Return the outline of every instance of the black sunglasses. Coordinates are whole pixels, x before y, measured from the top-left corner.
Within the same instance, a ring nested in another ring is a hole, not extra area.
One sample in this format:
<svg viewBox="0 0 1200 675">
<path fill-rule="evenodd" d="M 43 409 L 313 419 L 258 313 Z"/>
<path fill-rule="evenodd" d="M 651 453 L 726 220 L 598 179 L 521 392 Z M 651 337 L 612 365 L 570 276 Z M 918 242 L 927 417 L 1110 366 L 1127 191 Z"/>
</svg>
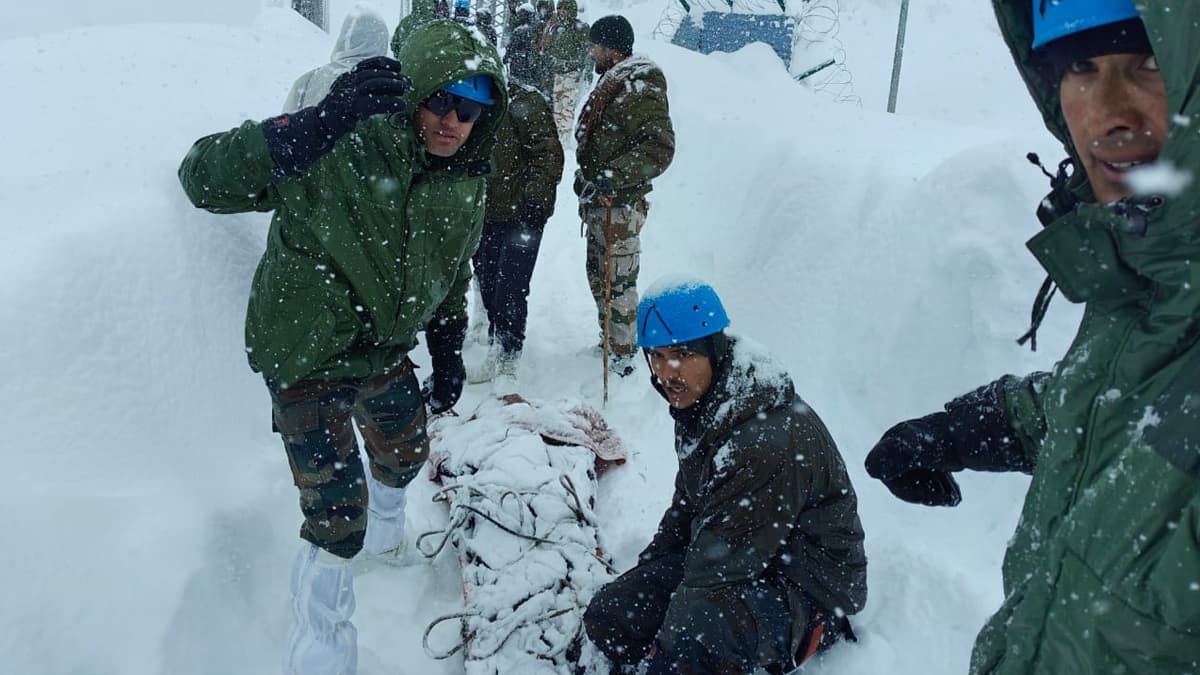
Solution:
<svg viewBox="0 0 1200 675">
<path fill-rule="evenodd" d="M 456 112 L 458 119 L 461 123 L 473 123 L 481 117 L 484 107 L 481 103 L 452 94 L 443 90 L 439 90 L 429 97 L 423 104 L 428 110 L 440 118 L 446 116 L 452 109 Z"/>
</svg>

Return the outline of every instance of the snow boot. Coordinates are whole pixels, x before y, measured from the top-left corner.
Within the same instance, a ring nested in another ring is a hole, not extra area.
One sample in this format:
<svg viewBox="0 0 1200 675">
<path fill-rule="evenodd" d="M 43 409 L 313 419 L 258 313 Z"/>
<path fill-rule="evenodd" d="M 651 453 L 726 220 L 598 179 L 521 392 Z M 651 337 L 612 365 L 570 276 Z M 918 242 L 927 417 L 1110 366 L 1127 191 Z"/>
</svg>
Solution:
<svg viewBox="0 0 1200 675">
<path fill-rule="evenodd" d="M 365 556 L 390 564 L 400 566 L 408 565 L 416 560 L 409 560 L 408 551 L 409 547 L 405 535 L 406 489 L 386 486 L 374 478 L 368 469 L 366 473 L 368 488 L 368 522 L 362 551 Z"/>
<path fill-rule="evenodd" d="M 611 354 L 609 358 L 609 371 L 612 373 L 621 377 L 626 377 L 632 374 L 636 371 L 636 361 L 635 354 Z"/>
<path fill-rule="evenodd" d="M 304 542 L 293 563 L 291 581 L 293 618 L 287 641 L 284 665 L 285 675 L 355 675 L 357 668 L 357 632 L 351 620 L 355 607 L 352 571 L 350 561 L 334 555 L 308 542 Z"/>
<path fill-rule="evenodd" d="M 478 384 L 491 381 L 499 378 L 515 382 L 518 364 L 520 357 L 520 352 L 508 352 L 498 347 L 494 347 L 488 354 L 484 361 L 477 366 L 467 369 L 467 383 Z"/>
<path fill-rule="evenodd" d="M 484 306 L 478 278 L 472 280 L 471 286 L 473 290 L 471 304 L 472 310 L 469 314 L 470 320 L 466 339 L 474 343 L 485 344 L 490 341 L 490 324 L 486 310 Z"/>
</svg>

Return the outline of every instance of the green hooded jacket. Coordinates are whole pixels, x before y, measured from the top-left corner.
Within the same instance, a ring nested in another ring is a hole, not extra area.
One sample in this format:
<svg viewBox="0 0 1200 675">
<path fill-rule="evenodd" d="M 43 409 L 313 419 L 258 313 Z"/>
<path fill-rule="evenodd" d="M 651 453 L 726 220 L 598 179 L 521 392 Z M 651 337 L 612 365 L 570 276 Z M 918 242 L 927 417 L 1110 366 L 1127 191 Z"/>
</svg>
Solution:
<svg viewBox="0 0 1200 675">
<path fill-rule="evenodd" d="M 611 179 L 616 190 L 615 204 L 632 205 L 652 190 L 651 180 L 664 172 L 674 158 L 675 136 L 670 116 L 666 79 L 661 69 L 646 56 L 634 54 L 610 68 L 599 80 L 581 111 L 575 134 L 577 142 L 576 152 L 578 167 L 574 187 L 576 195 L 582 195 L 585 181 L 593 181 L 602 175 Z"/>
<path fill-rule="evenodd" d="M 251 367 L 279 386 L 289 386 L 300 380 L 362 378 L 381 374 L 399 362 L 416 344 L 416 334 L 433 318 L 464 318 L 470 274 L 469 259 L 478 245 L 483 220 L 485 180 L 494 129 L 505 114 L 507 99 L 499 54 L 465 28 L 450 21 L 434 21 L 413 30 L 396 55 L 414 84 L 405 101 L 414 115 L 421 101 L 448 83 L 483 72 L 495 80 L 496 104 L 486 108 L 463 147 L 450 159 L 428 156 L 411 123 L 380 114 L 363 121 L 299 176 L 273 179 L 274 162 L 258 122 L 249 121 L 230 131 L 211 135 L 197 141 L 179 167 L 179 178 L 192 204 L 215 213 L 274 211 L 266 248 L 253 280 L 246 319 L 246 346 Z"/>
<path fill-rule="evenodd" d="M 487 179 L 487 204 L 485 220 L 489 222 L 511 222 L 517 219 L 524 204 L 533 204 L 542 208 L 547 219 L 554 211 L 557 187 L 563 173 L 564 155 L 557 133 L 550 104 L 542 93 L 533 87 L 510 80 L 508 87 L 509 99 L 508 113 L 498 127 L 492 158 L 492 172 Z"/>
<path fill-rule="evenodd" d="M 1111 205 L 1097 204 L 1080 170 L 1067 187 L 1073 198 L 1058 194 L 1053 203 L 1078 202 L 1061 213 L 1027 244 L 1069 301 L 1086 303 L 1081 325 L 1072 346 L 1051 373 L 1004 380 L 1004 411 L 1035 469 L 1018 528 L 1009 545 L 1003 568 L 1005 601 L 978 636 L 971 662 L 971 673 L 1068 675 L 1200 673 L 1200 344 L 1200 191 L 1194 182 L 1178 194 L 1142 195 Z M 1139 9 L 1166 84 L 1171 130 L 1158 160 L 1200 178 L 1200 3 L 1165 0 L 1138 0 Z M 1059 105 L 1057 86 L 1036 67 L 1031 51 L 1031 0 L 993 0 L 999 25 L 1023 77 L 1049 128 L 1076 157 Z"/>
<path fill-rule="evenodd" d="M 590 25 L 577 19 L 578 6 L 575 0 L 559 0 L 556 10 L 566 9 L 567 15 L 565 19 L 556 13 L 546 24 L 540 43 L 543 54 L 548 58 L 550 70 L 556 75 L 580 72 L 589 67 L 588 53 L 590 45 Z"/>
</svg>

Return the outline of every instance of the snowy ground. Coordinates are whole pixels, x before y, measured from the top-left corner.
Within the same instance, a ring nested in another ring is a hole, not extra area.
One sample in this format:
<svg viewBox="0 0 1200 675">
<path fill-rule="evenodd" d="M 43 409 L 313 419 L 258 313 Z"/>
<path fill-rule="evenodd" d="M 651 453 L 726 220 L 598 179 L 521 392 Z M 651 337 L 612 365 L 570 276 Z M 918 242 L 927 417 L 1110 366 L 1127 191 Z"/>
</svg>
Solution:
<svg viewBox="0 0 1200 675">
<path fill-rule="evenodd" d="M 158 3 L 118 0 L 101 16 L 80 0 L 24 6 L 0 37 L 0 128 L 8 130 L 0 163 L 0 326 L 0 405 L 6 424 L 0 447 L 9 481 L 0 495 L 0 529 L 8 540 L 0 565 L 0 647 L 6 672 L 59 674 L 274 673 L 286 624 L 287 569 L 296 544 L 297 500 L 259 378 L 245 366 L 241 329 L 248 283 L 264 242 L 266 216 L 212 216 L 191 208 L 177 185 L 175 168 L 195 137 L 276 113 L 294 77 L 327 59 L 332 40 L 282 10 L 244 12 L 246 3 Z M 1038 228 L 1032 213 L 1045 181 L 1022 157 L 1028 149 L 1059 158 L 1012 68 L 984 1 L 913 0 L 898 115 L 884 114 L 897 10 L 893 0 L 843 0 L 842 36 L 862 108 L 840 105 L 793 84 L 765 45 L 708 58 L 648 39 L 662 3 L 591 0 L 589 18 L 618 10 L 633 19 L 639 44 L 667 73 L 679 148 L 674 165 L 656 184 L 643 244 L 643 280 L 680 272 L 708 277 L 723 295 L 736 329 L 776 351 L 840 443 L 859 493 L 870 561 L 870 602 L 854 622 L 861 638 L 806 673 L 963 673 L 975 632 L 1000 600 L 999 561 L 1027 483 L 1019 477 L 965 476 L 963 505 L 953 510 L 929 510 L 899 503 L 861 470 L 863 456 L 884 428 L 997 376 L 1047 366 L 1065 349 L 1079 313 L 1056 302 L 1033 355 L 1015 346 L 1042 275 L 1022 244 Z M 521 392 L 532 397 L 578 396 L 599 405 L 600 365 L 586 353 L 596 335 L 572 195 L 564 182 L 534 278 Z M 599 514 L 605 547 L 627 568 L 648 539 L 669 496 L 675 461 L 666 406 L 647 384 L 644 370 L 616 384 L 605 414 L 635 454 L 601 482 Z M 357 582 L 362 673 L 461 673 L 461 663 L 429 661 L 419 643 L 430 619 L 455 610 L 461 598 L 453 556 L 426 566 L 372 571 Z M 444 519 L 423 479 L 414 484 L 409 526 L 417 533 Z M 470 386 L 458 408 L 468 411 L 490 391 Z M 333 2 L 335 27 L 350 4 Z M 392 18 L 398 2 L 380 3 Z"/>
</svg>

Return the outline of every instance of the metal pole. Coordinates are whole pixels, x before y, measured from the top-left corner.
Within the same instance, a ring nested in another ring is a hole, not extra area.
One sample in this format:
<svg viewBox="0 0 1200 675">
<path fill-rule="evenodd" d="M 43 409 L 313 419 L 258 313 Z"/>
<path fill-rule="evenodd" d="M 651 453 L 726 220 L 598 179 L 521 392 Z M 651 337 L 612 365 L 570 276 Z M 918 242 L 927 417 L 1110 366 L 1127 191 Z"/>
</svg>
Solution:
<svg viewBox="0 0 1200 675">
<path fill-rule="evenodd" d="M 611 316 L 612 306 L 611 302 L 612 274 L 612 255 L 611 250 L 613 245 L 611 233 L 612 229 L 612 206 L 611 202 L 606 205 L 604 267 L 604 298 L 603 353 L 602 363 L 603 371 L 603 403 L 607 404 L 608 396 L 609 366 L 609 355 L 611 344 Z"/>
<path fill-rule="evenodd" d="M 902 0 L 896 42 L 887 111 L 891 114 L 895 111 L 904 46 L 909 0 Z"/>
</svg>

